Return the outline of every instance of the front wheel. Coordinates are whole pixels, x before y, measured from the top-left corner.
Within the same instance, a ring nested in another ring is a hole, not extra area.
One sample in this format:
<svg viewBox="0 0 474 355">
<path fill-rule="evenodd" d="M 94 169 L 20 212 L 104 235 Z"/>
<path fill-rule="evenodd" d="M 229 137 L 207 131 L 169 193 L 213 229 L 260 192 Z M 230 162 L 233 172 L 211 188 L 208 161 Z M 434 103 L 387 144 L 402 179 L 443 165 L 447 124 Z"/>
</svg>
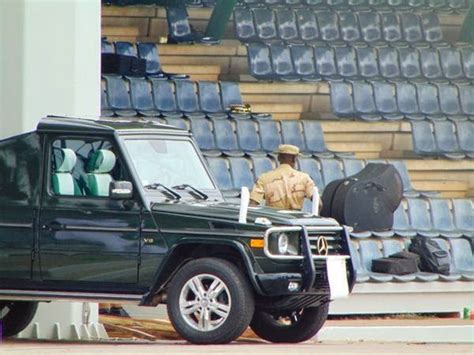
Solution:
<svg viewBox="0 0 474 355">
<path fill-rule="evenodd" d="M 183 266 L 171 280 L 168 290 L 167 304 L 168 314 L 172 324 L 180 335 L 187 340 L 196 344 L 222 344 L 231 342 L 240 336 L 248 326 L 252 318 L 254 310 L 254 297 L 248 281 L 239 269 L 233 264 L 224 260 L 215 258 L 205 258 L 192 261 Z"/>
<path fill-rule="evenodd" d="M 3 332 L 0 336 L 8 337 L 16 335 L 27 327 L 33 318 L 36 312 L 38 306 L 37 302 L 15 301 L 0 301 L 0 322 Z"/>
<path fill-rule="evenodd" d="M 296 343 L 308 340 L 315 336 L 322 327 L 328 317 L 329 303 L 316 307 L 307 308 L 297 311 L 289 312 L 279 315 L 272 315 L 267 312 L 256 310 L 250 326 L 255 333 L 263 339 L 275 343 Z"/>
</svg>

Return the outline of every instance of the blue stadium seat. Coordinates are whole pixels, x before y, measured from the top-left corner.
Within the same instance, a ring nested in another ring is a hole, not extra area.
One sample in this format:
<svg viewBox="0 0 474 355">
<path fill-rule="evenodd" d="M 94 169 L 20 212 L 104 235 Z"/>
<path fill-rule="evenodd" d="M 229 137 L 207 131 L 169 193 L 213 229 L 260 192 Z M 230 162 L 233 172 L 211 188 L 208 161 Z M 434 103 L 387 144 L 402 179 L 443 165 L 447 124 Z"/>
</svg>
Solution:
<svg viewBox="0 0 474 355">
<path fill-rule="evenodd" d="M 461 238 L 453 238 L 449 239 L 453 260 L 453 264 L 455 268 L 453 271 L 461 274 L 463 279 L 467 281 L 474 281 L 474 260 L 473 251 L 471 247 L 470 243 L 467 239 Z"/>
<path fill-rule="evenodd" d="M 437 151 L 437 148 L 433 131 L 433 126 L 432 128 L 431 122 L 423 121 L 417 122 L 411 122 L 412 129 L 413 143 L 415 153 L 422 155 L 435 155 Z"/>
<path fill-rule="evenodd" d="M 434 48 L 419 48 L 420 55 L 421 67 L 424 77 L 428 79 L 437 79 L 442 78 L 443 75 L 440 62 L 439 56 L 439 52 Z"/>
<path fill-rule="evenodd" d="M 405 197 L 417 197 L 421 195 L 427 197 L 435 197 L 439 195 L 439 193 L 430 191 L 416 191 L 412 186 L 407 167 L 404 161 L 400 160 L 390 160 L 386 163 L 392 164 L 397 170 L 402 180 L 403 186 L 403 193 Z"/>
<path fill-rule="evenodd" d="M 393 238 L 382 240 L 383 257 L 388 257 L 394 254 L 404 251 L 405 247 L 403 241 Z M 413 282 L 416 278 L 416 272 L 411 274 L 399 275 L 393 275 L 394 281 L 399 282 Z"/>
<path fill-rule="evenodd" d="M 160 60 L 157 48 L 155 43 L 137 43 L 137 49 L 139 58 L 146 60 L 146 73 L 149 75 L 161 77 L 166 78 L 166 75 L 162 72 L 161 67 Z"/>
<path fill-rule="evenodd" d="M 315 184 L 318 188 L 320 192 L 321 193 L 322 193 L 324 186 L 324 185 L 321 173 L 318 162 L 314 159 L 312 158 L 302 157 L 298 159 L 298 161 L 300 170 L 308 174 L 314 182 Z"/>
<path fill-rule="evenodd" d="M 239 106 L 243 105 L 243 102 L 240 91 L 239 83 L 235 82 L 227 81 L 220 81 L 220 92 L 222 103 L 223 108 L 231 118 L 239 119 L 250 118 L 252 115 L 245 113 L 235 113 L 230 111 L 230 107 L 233 105 L 237 105 Z"/>
<path fill-rule="evenodd" d="M 309 46 L 299 45 L 291 45 L 291 55 L 293 62 L 295 73 L 298 77 L 306 81 L 320 81 L 321 79 L 319 75 L 317 75 L 315 65 L 314 55 L 313 48 Z"/>
<path fill-rule="evenodd" d="M 185 7 L 167 7 L 166 12 L 168 27 L 169 37 L 175 42 L 194 42 L 195 38 L 191 27 L 188 20 L 188 15 L 187 11 Z"/>
<path fill-rule="evenodd" d="M 354 77 L 358 75 L 357 62 L 356 55 L 355 51 L 353 47 L 345 46 L 341 47 L 337 46 L 339 47 L 335 47 L 335 51 L 338 73 L 340 76 L 348 78 Z"/>
<path fill-rule="evenodd" d="M 406 238 L 410 238 L 415 237 L 417 233 L 411 226 L 405 206 L 405 201 L 402 201 L 399 206 L 394 213 L 394 220 L 392 229 L 395 235 Z M 375 236 L 383 237 L 386 235 L 379 235 L 379 232 L 373 232 Z"/>
<path fill-rule="evenodd" d="M 416 84 L 417 90 L 417 96 L 420 113 L 426 115 L 441 115 L 441 110 L 439 104 L 438 92 L 437 88 L 434 84 L 426 83 L 421 84 Z"/>
<path fill-rule="evenodd" d="M 114 116 L 114 114 L 113 110 L 110 106 L 108 102 L 107 94 L 105 88 L 105 83 L 101 83 L 101 116 L 104 117 L 110 117 Z"/>
<path fill-rule="evenodd" d="M 472 217 L 474 214 L 474 208 L 472 199 L 452 199 L 454 219 L 457 229 L 461 231 L 465 236 L 472 238 L 474 237 L 474 220 Z"/>
<path fill-rule="evenodd" d="M 426 200 L 422 199 L 407 198 L 408 209 L 410 221 L 412 228 L 416 231 L 418 235 L 425 237 L 439 237 L 439 232 L 435 231 L 432 224 L 428 203 Z"/>
<path fill-rule="evenodd" d="M 353 115 L 355 111 L 354 106 L 352 95 L 353 90 L 351 84 L 346 82 L 330 82 L 330 94 L 332 111 L 338 116 L 349 116 Z"/>
<path fill-rule="evenodd" d="M 217 149 L 213 133 L 211 127 L 210 120 L 203 118 L 194 118 L 190 120 L 190 125 L 191 131 L 200 149 L 203 150 L 203 154 L 207 156 L 218 156 L 222 153 Z"/>
<path fill-rule="evenodd" d="M 115 53 L 115 49 L 114 44 L 106 40 L 101 40 L 101 54 L 108 53 L 114 54 Z"/>
<path fill-rule="evenodd" d="M 474 93 L 474 85 L 472 85 L 462 84 L 458 85 L 459 94 L 462 110 L 465 115 L 474 116 L 474 99 L 473 101 Z"/>
<path fill-rule="evenodd" d="M 208 163 L 212 174 L 216 180 L 220 190 L 222 190 L 225 196 L 232 193 L 232 191 L 234 188 L 231 177 L 227 160 L 221 157 L 205 157 Z M 234 197 L 237 193 L 233 193 Z"/>
<path fill-rule="evenodd" d="M 340 32 L 342 40 L 348 42 L 353 42 L 361 40 L 361 36 L 358 24 L 358 20 L 354 11 L 342 11 L 338 13 L 339 17 Z"/>
<path fill-rule="evenodd" d="M 247 8 L 236 8 L 233 13 L 234 19 L 235 33 L 237 38 L 242 42 L 251 42 L 257 39 L 257 35 L 253 19 L 252 11 Z"/>
<path fill-rule="evenodd" d="M 276 27 L 276 20 L 274 12 L 270 9 L 264 8 L 255 8 L 251 11 L 253 11 L 254 21 L 258 38 L 262 41 L 267 41 L 271 40 L 278 39 L 278 35 Z"/>
<path fill-rule="evenodd" d="M 369 276 L 370 280 L 376 282 L 389 282 L 393 280 L 393 276 L 389 274 L 384 274 L 380 273 L 372 272 L 372 261 L 383 257 L 379 244 L 374 240 L 359 240 L 359 247 L 362 263 Z"/>
<path fill-rule="evenodd" d="M 216 144 L 216 148 L 225 154 L 229 156 L 243 156 L 244 154 L 240 149 L 234 129 L 231 120 L 216 118 L 211 120 L 213 124 L 214 137 Z"/>
<path fill-rule="evenodd" d="M 381 21 L 380 17 L 378 12 L 368 11 L 362 11 L 357 13 L 360 28 L 363 40 L 367 42 L 377 42 L 382 40 Z"/>
<path fill-rule="evenodd" d="M 115 43 L 115 52 L 116 54 L 130 56 L 137 57 L 137 50 L 134 44 L 124 41 L 118 41 L 116 42 Z"/>
<path fill-rule="evenodd" d="M 274 77 L 273 69 L 271 63 L 270 50 L 268 46 L 262 43 L 252 43 L 247 46 L 249 66 L 251 75 L 258 79 L 265 80 L 273 79 Z"/>
<path fill-rule="evenodd" d="M 340 39 L 340 35 L 339 31 L 337 14 L 335 12 L 327 11 L 316 11 L 316 16 L 320 35 L 320 39 L 329 42 L 335 41 Z"/>
<path fill-rule="evenodd" d="M 438 244 L 440 248 L 448 253 L 449 262 L 450 266 L 450 271 L 449 275 L 439 274 L 440 281 L 457 281 L 461 279 L 462 275 L 457 272 L 455 267 L 452 253 L 451 253 L 449 244 L 445 239 L 439 238 L 432 238 L 432 242 L 433 241 Z"/>
<path fill-rule="evenodd" d="M 431 215 L 432 220 L 434 229 L 438 231 L 442 237 L 448 237 L 446 238 L 457 237 L 461 237 L 463 234 L 456 227 L 454 223 L 454 219 L 449 206 L 449 200 L 445 199 L 436 199 L 432 198 L 434 199 L 429 199 Z"/>
<path fill-rule="evenodd" d="M 398 114 L 398 108 L 396 100 L 395 91 L 393 84 L 387 82 L 379 81 L 373 81 L 372 84 L 374 93 L 376 108 L 378 112 L 388 119 L 402 119 L 403 115 Z"/>
<path fill-rule="evenodd" d="M 293 65 L 293 61 L 291 57 L 290 47 L 284 44 L 272 44 L 270 47 L 270 53 L 272 62 L 273 72 L 280 80 L 291 81 L 296 81 L 300 79 L 296 74 L 295 69 Z"/>
<path fill-rule="evenodd" d="M 262 149 L 259 137 L 257 130 L 257 124 L 252 120 L 235 120 L 236 132 L 239 146 L 246 154 L 253 155 L 264 155 L 265 153 Z"/>
<path fill-rule="evenodd" d="M 351 258 L 354 268 L 356 272 L 356 281 L 357 283 L 361 283 L 369 281 L 369 277 L 366 270 L 363 268 L 362 263 L 360 259 L 360 255 L 358 250 L 357 249 L 357 245 L 355 242 L 351 241 L 350 243 L 349 241 L 349 247 L 351 255 Z"/>
<path fill-rule="evenodd" d="M 331 78 L 337 76 L 337 70 L 336 61 L 333 48 L 325 45 L 314 45 L 314 56 L 316 64 L 316 70 L 319 75 L 326 78 Z"/>
<path fill-rule="evenodd" d="M 357 53 L 357 59 L 359 72 L 361 77 L 368 78 L 372 78 L 376 77 L 380 75 L 378 66 L 377 53 L 375 48 L 364 45 L 365 46 L 358 46 L 354 47 Z"/>
<path fill-rule="evenodd" d="M 277 28 L 278 34 L 280 39 L 284 41 L 298 41 L 299 37 L 299 33 L 298 32 L 296 16 L 295 12 L 291 9 L 285 8 L 279 8 L 275 9 L 275 13 L 277 21 Z"/>
<path fill-rule="evenodd" d="M 233 183 L 234 189 L 239 190 L 244 186 L 251 190 L 254 184 L 254 177 L 248 160 L 242 157 L 229 157 L 230 170 Z"/>
<path fill-rule="evenodd" d="M 269 153 L 274 153 L 277 149 L 280 144 L 282 144 L 282 140 L 278 124 L 279 122 L 272 120 L 258 120 L 260 139 L 262 146 L 263 150 Z"/>
<path fill-rule="evenodd" d="M 290 144 L 296 146 L 300 148 L 300 152 L 304 154 L 307 151 L 303 134 L 299 120 L 284 120 L 280 122 L 282 138 L 284 144 Z"/>
<path fill-rule="evenodd" d="M 461 53 L 457 48 L 447 47 L 449 48 L 440 48 L 438 49 L 440 56 L 441 65 L 443 72 L 445 78 L 451 80 L 462 79 L 464 76 L 462 64 Z"/>
<path fill-rule="evenodd" d="M 131 97 L 132 107 L 140 114 L 144 116 L 159 116 L 160 114 L 154 106 L 153 97 L 151 90 L 150 82 L 144 78 L 128 77 L 129 84 Z"/>
<path fill-rule="evenodd" d="M 177 118 L 167 117 L 166 120 L 167 124 L 170 125 L 174 126 L 181 129 L 189 131 L 189 128 L 186 119 L 182 118 Z"/>
<path fill-rule="evenodd" d="M 163 80 L 159 79 L 152 79 L 151 82 L 153 90 L 153 95 L 156 109 L 160 112 L 161 115 L 165 117 L 181 117 L 182 113 L 178 109 L 174 92 L 174 85 L 172 81 Z"/>
<path fill-rule="evenodd" d="M 344 169 L 345 177 L 348 177 L 356 174 L 362 170 L 363 170 L 365 165 L 363 160 L 352 158 L 346 158 L 342 159 L 342 164 Z"/>
<path fill-rule="evenodd" d="M 120 116 L 129 117 L 136 116 L 137 112 L 133 109 L 126 81 L 120 76 L 108 75 L 102 75 L 105 80 L 107 88 L 107 99 L 110 107 L 116 115 Z"/>
<path fill-rule="evenodd" d="M 419 110 L 418 104 L 416 87 L 414 84 L 406 82 L 395 82 L 396 92 L 398 107 L 399 112 L 404 115 L 414 119 L 416 117 L 412 115 L 418 114 Z M 422 115 L 420 119 L 423 119 Z"/>
<path fill-rule="evenodd" d="M 296 10 L 296 14 L 299 33 L 300 39 L 306 42 L 309 42 L 317 40 L 320 38 L 319 30 L 315 14 L 310 11 L 306 11 L 308 10 L 304 8 Z"/>
<path fill-rule="evenodd" d="M 419 16 L 413 13 L 406 12 L 400 14 L 401 24 L 402 24 L 403 36 L 404 39 L 409 42 L 420 42 L 424 40 L 422 29 Z"/>
<path fill-rule="evenodd" d="M 439 101 L 441 112 L 445 115 L 458 115 L 462 114 L 462 112 L 459 99 L 459 95 L 457 86 L 443 83 L 444 84 L 438 84 Z"/>
<path fill-rule="evenodd" d="M 434 129 L 435 139 L 437 143 L 437 151 L 442 154 L 449 158 L 454 159 L 461 159 L 465 157 L 464 153 L 461 152 L 458 142 L 454 123 L 450 121 L 433 121 Z"/>
<path fill-rule="evenodd" d="M 326 157 L 330 158 L 335 156 L 333 153 L 328 151 L 325 142 L 323 132 L 321 126 L 319 122 L 314 120 L 301 120 L 305 142 L 305 144 L 307 151 L 312 153 L 313 155 L 321 157 Z"/>
<path fill-rule="evenodd" d="M 420 15 L 424 39 L 428 42 L 440 42 L 443 38 L 443 34 L 437 14 L 431 13 L 425 13 Z"/>
<path fill-rule="evenodd" d="M 355 110 L 360 116 L 362 118 L 366 120 L 378 120 L 382 117 L 376 115 L 377 112 L 375 104 L 374 97 L 373 89 L 371 84 L 363 81 L 353 81 L 352 84 L 352 90 L 354 101 L 354 106 Z"/>
<path fill-rule="evenodd" d="M 176 80 L 175 84 L 177 103 L 178 108 L 184 115 L 184 116 L 192 118 L 197 117 L 205 117 L 200 108 L 198 100 L 198 93 L 197 95 L 194 82 L 187 80 Z"/>
<path fill-rule="evenodd" d="M 251 156 L 250 158 L 252 162 L 254 177 L 255 181 L 256 180 L 263 174 L 273 169 L 274 167 L 270 158 L 266 156 Z"/>
<path fill-rule="evenodd" d="M 399 65 L 398 52 L 396 48 L 386 46 L 384 47 L 378 47 L 380 75 L 388 79 L 400 77 L 400 69 Z"/>
<path fill-rule="evenodd" d="M 219 87 L 217 82 L 205 81 L 197 81 L 198 89 L 198 93 L 201 110 L 203 112 L 210 118 L 227 118 L 228 116 L 224 111 L 221 100 Z"/>
<path fill-rule="evenodd" d="M 381 13 L 382 23 L 383 37 L 385 41 L 390 42 L 395 42 L 402 41 L 403 39 L 400 21 L 396 13 L 390 12 Z"/>
<path fill-rule="evenodd" d="M 465 77 L 469 79 L 474 79 L 474 46 L 470 46 L 468 47 L 464 47 L 460 49 L 462 56 L 463 69 Z"/>
<path fill-rule="evenodd" d="M 331 182 L 335 180 L 344 178 L 344 173 L 340 161 L 336 159 L 331 159 L 319 158 L 320 163 L 323 182 L 324 187 L 328 185 Z"/>
<path fill-rule="evenodd" d="M 403 77 L 407 79 L 413 79 L 420 78 L 422 75 L 419 52 L 415 48 L 409 47 L 398 48 L 399 59 L 400 63 L 400 70 Z"/>
<path fill-rule="evenodd" d="M 456 130 L 460 149 L 468 156 L 471 158 L 474 158 L 474 122 L 470 121 L 456 121 Z"/>
</svg>

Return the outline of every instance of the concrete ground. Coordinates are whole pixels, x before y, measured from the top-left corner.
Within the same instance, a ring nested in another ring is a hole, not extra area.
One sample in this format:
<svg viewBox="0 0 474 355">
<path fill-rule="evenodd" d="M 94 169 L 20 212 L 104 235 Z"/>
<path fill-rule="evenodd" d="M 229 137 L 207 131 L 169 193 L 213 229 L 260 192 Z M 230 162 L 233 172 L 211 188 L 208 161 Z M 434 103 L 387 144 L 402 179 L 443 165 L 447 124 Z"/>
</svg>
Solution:
<svg viewBox="0 0 474 355">
<path fill-rule="evenodd" d="M 203 346 L 189 345 L 183 342 L 169 341 L 161 341 L 153 343 L 84 343 L 38 342 L 9 340 L 0 344 L 0 354 L 32 354 L 37 355 L 46 354 L 50 355 L 59 354 L 85 354 L 89 355 L 98 354 L 104 355 L 109 354 L 117 355 L 126 354 L 203 354 L 207 355 L 222 354 L 270 355 L 279 354 L 296 354 L 300 355 L 309 354 L 428 354 L 474 354 L 474 344 L 426 344 L 406 343 L 326 342 L 321 343 L 311 342 L 294 345 L 280 345 L 268 344 L 258 341 L 239 341 L 229 345 L 209 346 Z"/>
</svg>

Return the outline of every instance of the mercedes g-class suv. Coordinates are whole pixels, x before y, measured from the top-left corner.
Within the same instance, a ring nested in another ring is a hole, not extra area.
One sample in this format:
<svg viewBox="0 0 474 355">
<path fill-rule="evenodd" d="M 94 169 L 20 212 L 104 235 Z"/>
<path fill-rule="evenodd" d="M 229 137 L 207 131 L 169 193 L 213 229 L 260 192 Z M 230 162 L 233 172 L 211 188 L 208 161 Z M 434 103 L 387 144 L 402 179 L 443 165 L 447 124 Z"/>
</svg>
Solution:
<svg viewBox="0 0 474 355">
<path fill-rule="evenodd" d="M 272 342 L 300 342 L 313 337 L 326 321 L 330 300 L 348 295 L 354 284 L 354 271 L 350 257 L 348 231 L 334 220 L 300 212 L 248 206 L 248 200 L 237 203 L 226 202 L 216 184 L 196 144 L 188 132 L 149 121 L 112 121 L 57 117 L 48 117 L 40 121 L 35 131 L 0 141 L 0 318 L 5 336 L 12 336 L 24 329 L 32 319 L 38 303 L 51 301 L 130 302 L 144 306 L 166 305 L 171 322 L 181 336 L 194 344 L 227 343 L 239 337 L 249 325 L 259 337 Z"/>
</svg>

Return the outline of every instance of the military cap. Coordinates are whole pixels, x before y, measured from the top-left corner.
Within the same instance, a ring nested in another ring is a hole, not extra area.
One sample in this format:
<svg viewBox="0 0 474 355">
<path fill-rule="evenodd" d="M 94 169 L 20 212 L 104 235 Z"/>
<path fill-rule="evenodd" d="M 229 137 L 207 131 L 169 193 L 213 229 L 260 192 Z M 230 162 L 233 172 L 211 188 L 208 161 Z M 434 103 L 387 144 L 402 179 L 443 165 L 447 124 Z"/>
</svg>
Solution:
<svg viewBox="0 0 474 355">
<path fill-rule="evenodd" d="M 293 145 L 286 144 L 283 144 L 279 145 L 277 153 L 279 154 L 298 155 L 299 155 L 300 151 L 299 148 Z"/>
</svg>

